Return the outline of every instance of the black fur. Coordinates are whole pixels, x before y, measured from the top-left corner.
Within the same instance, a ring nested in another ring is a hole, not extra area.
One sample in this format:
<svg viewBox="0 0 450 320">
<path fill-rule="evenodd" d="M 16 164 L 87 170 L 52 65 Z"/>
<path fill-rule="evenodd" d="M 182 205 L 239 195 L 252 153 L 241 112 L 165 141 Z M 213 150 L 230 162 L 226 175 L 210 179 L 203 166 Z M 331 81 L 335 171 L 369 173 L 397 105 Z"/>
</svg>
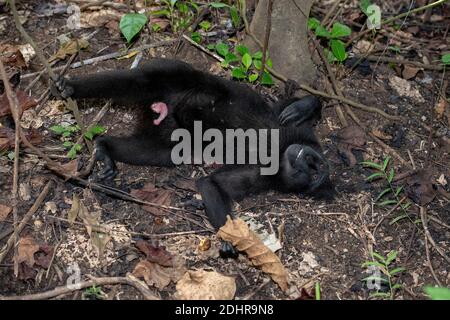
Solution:
<svg viewBox="0 0 450 320">
<path fill-rule="evenodd" d="M 321 116 L 321 105 L 317 98 L 310 96 L 302 99 L 292 98 L 275 106 L 269 105 L 262 97 L 247 86 L 196 70 L 187 64 L 176 60 L 154 59 L 138 69 L 106 72 L 70 80 L 60 79 L 51 90 L 57 96 L 76 98 L 111 98 L 118 103 L 136 105 L 142 112 L 141 120 L 135 133 L 129 137 L 116 137 L 106 136 L 97 138 L 97 159 L 103 161 L 106 167 L 103 176 L 107 178 L 113 176 L 116 171 L 114 162 L 118 161 L 136 165 L 172 166 L 170 155 L 174 142 L 169 141 L 172 131 L 177 128 L 192 129 L 194 120 L 203 122 L 203 129 L 216 128 L 221 130 L 237 128 L 248 129 L 280 129 L 280 169 L 277 175 L 269 176 L 260 175 L 260 165 L 225 165 L 209 176 L 199 179 L 197 186 L 202 196 L 208 218 L 215 228 L 221 227 L 232 210 L 232 200 L 238 200 L 248 195 L 271 189 L 287 192 L 333 195 L 332 189 L 328 174 L 328 167 L 312 128 Z M 152 120 L 158 117 L 150 109 L 152 102 L 165 102 L 169 107 L 169 114 L 158 127 L 154 125 Z M 299 150 L 304 150 L 301 158 Z"/>
</svg>

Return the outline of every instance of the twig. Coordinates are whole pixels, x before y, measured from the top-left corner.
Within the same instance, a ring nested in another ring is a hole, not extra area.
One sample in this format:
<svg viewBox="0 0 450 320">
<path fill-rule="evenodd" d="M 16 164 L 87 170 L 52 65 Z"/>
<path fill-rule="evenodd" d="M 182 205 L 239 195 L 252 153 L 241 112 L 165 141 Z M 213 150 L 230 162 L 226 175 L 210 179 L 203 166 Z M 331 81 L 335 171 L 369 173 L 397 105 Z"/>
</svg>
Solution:
<svg viewBox="0 0 450 320">
<path fill-rule="evenodd" d="M 0 60 L 0 71 L 8 101 L 11 112 L 13 116 L 14 121 L 15 125 L 14 160 L 13 177 L 12 196 L 13 212 L 13 225 L 14 231 L 12 239 L 13 239 L 13 247 L 15 248 L 13 257 L 14 265 L 14 274 L 17 278 L 19 272 L 18 268 L 17 255 L 18 229 L 18 187 L 19 171 L 19 167 L 20 131 L 20 119 L 19 119 L 21 112 L 19 103 L 17 97 L 13 92 L 2 61 Z"/>
<path fill-rule="evenodd" d="M 182 38 L 183 38 L 191 44 L 202 51 L 211 56 L 215 59 L 219 61 L 219 62 L 223 62 L 225 60 L 201 45 L 192 40 L 191 38 L 184 34 L 183 33 Z"/>
<path fill-rule="evenodd" d="M 442 285 L 435 272 L 431 262 L 429 250 L 428 238 L 426 234 L 424 237 L 425 243 L 425 248 L 427 260 L 427 264 L 433 277 L 438 285 L 439 286 L 441 287 Z"/>
<path fill-rule="evenodd" d="M 40 300 L 53 298 L 62 295 L 75 291 L 94 286 L 98 286 L 120 284 L 125 284 L 133 287 L 139 291 L 143 295 L 146 300 L 160 300 L 160 298 L 150 291 L 146 285 L 130 274 L 125 277 L 113 277 L 93 278 L 88 281 L 84 281 L 68 286 L 67 285 L 58 287 L 52 290 L 45 292 L 34 294 L 19 296 L 0 296 L 0 300 Z"/>
<path fill-rule="evenodd" d="M 420 209 L 421 220 L 425 234 L 431 244 L 440 255 L 449 263 L 450 263 L 450 259 L 445 253 L 435 242 L 428 228 L 427 215 L 426 210 L 425 208 L 421 206 Z"/>
<path fill-rule="evenodd" d="M 21 221 L 17 228 L 17 235 L 19 235 L 33 215 L 37 210 L 45 199 L 53 183 L 51 179 L 46 185 L 41 192 L 33 205 L 24 216 Z M 5 246 L 1 249 L 0 254 L 0 264 L 4 259 L 9 251 L 13 246 L 15 242 L 14 239 L 14 234 L 8 240 Z"/>
<path fill-rule="evenodd" d="M 363 58 L 370 61 L 375 61 L 382 62 L 399 64 L 408 65 L 412 65 L 421 68 L 425 69 L 432 70 L 440 71 L 444 69 L 444 66 L 440 65 L 436 65 L 426 64 L 414 61 L 410 61 L 405 59 L 400 59 L 373 55 L 363 56 L 356 55 L 355 57 L 359 58 Z"/>
</svg>

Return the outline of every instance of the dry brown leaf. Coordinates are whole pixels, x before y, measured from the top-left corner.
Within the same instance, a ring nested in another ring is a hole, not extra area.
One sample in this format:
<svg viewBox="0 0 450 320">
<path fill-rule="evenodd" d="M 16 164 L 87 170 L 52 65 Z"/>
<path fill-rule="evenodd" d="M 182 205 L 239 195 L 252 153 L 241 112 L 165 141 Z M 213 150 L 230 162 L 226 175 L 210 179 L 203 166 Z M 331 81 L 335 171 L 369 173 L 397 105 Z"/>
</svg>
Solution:
<svg viewBox="0 0 450 320">
<path fill-rule="evenodd" d="M 402 71 L 402 76 L 405 80 L 409 80 L 415 77 L 420 70 L 421 70 L 420 68 L 409 65 L 405 65 Z"/>
<path fill-rule="evenodd" d="M 131 190 L 131 195 L 145 201 L 153 203 L 164 206 L 170 206 L 172 201 L 173 191 L 159 188 L 155 187 L 152 183 L 148 183 L 141 189 L 137 190 L 135 189 Z M 142 208 L 146 211 L 151 213 L 155 215 L 164 215 L 165 213 L 158 206 L 143 205 Z"/>
<path fill-rule="evenodd" d="M 181 279 L 177 282 L 176 289 L 175 298 L 182 300 L 231 300 L 234 298 L 236 290 L 235 278 L 222 275 L 214 271 L 197 270 L 195 271 L 187 271 Z"/>
<path fill-rule="evenodd" d="M 80 19 L 81 27 L 83 28 L 98 27 L 104 26 L 112 21 L 120 21 L 122 13 L 113 9 L 104 9 L 97 11 L 86 11 L 82 12 Z"/>
<path fill-rule="evenodd" d="M 159 265 L 167 267 L 173 267 L 173 258 L 171 254 L 167 251 L 166 251 L 164 247 L 156 247 L 147 242 L 148 241 L 140 240 L 136 242 L 136 246 L 139 250 L 145 254 L 148 261 L 159 264 Z"/>
<path fill-rule="evenodd" d="M 409 197 L 416 203 L 420 205 L 425 205 L 433 201 L 436 195 L 438 189 L 436 185 L 431 172 L 427 170 L 421 170 L 414 175 L 409 177 L 406 181 L 407 185 L 406 189 Z"/>
<path fill-rule="evenodd" d="M 32 97 L 28 96 L 24 91 L 17 89 L 16 88 L 15 92 L 22 112 L 33 107 L 37 105 L 37 104 L 36 100 Z M 2 94 L 1 96 L 0 94 L 0 117 L 7 115 L 11 113 L 8 100 L 6 94 Z"/>
<path fill-rule="evenodd" d="M 1 56 L 0 56 L 2 61 L 5 65 L 12 66 L 19 68 L 25 68 L 27 65 L 25 60 L 18 46 L 14 45 L 6 44 L 1 44 L 0 47 Z"/>
<path fill-rule="evenodd" d="M 1 204 L 0 205 L 0 222 L 4 221 L 7 218 L 9 214 L 12 210 L 12 208 L 8 206 Z"/>
<path fill-rule="evenodd" d="M 34 254 L 39 251 L 40 246 L 39 246 L 31 236 L 26 236 L 19 239 L 18 248 L 18 263 L 25 263 L 27 266 L 32 267 L 34 266 L 35 262 Z"/>
<path fill-rule="evenodd" d="M 218 236 L 224 240 L 230 242 L 240 251 L 245 252 L 253 265 L 260 268 L 263 272 L 268 273 L 271 277 L 280 287 L 285 292 L 288 288 L 288 275 L 278 256 L 276 255 L 266 246 L 262 242 L 254 232 L 250 230 L 247 224 L 241 219 L 236 219 L 232 220 L 228 215 L 227 219 L 227 223 L 219 229 Z"/>
<path fill-rule="evenodd" d="M 133 271 L 133 275 L 139 278 L 143 278 L 149 286 L 154 286 L 159 289 L 162 289 L 169 285 L 171 281 L 175 283 L 182 277 L 186 270 L 184 264 L 179 259 L 174 259 L 174 267 L 165 267 L 147 260 L 142 260 L 138 263 Z"/>
<path fill-rule="evenodd" d="M 438 103 L 436 104 L 435 111 L 437 114 L 437 118 L 440 119 L 446 114 L 448 114 L 449 117 L 450 115 L 449 104 L 444 97 L 441 97 Z"/>
<path fill-rule="evenodd" d="M 72 55 L 76 53 L 80 50 L 87 48 L 89 46 L 89 42 L 85 39 L 71 39 L 71 40 L 63 44 L 62 45 L 59 49 L 56 54 L 52 56 L 49 60 L 49 62 L 52 62 L 56 60 L 64 60 L 68 55 Z"/>
<path fill-rule="evenodd" d="M 364 150 L 363 147 L 366 142 L 366 136 L 364 132 L 360 127 L 356 125 L 352 125 L 342 129 L 338 130 L 334 135 L 339 152 L 345 156 L 348 161 L 348 165 L 352 167 L 357 164 L 357 159 L 351 150 Z"/>
</svg>

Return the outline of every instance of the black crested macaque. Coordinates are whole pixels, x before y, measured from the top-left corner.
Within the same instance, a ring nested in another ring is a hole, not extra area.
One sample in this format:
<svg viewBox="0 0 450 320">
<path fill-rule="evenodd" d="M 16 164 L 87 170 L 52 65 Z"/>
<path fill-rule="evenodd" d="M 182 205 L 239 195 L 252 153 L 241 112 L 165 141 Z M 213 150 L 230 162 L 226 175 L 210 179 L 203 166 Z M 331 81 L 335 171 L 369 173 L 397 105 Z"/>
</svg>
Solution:
<svg viewBox="0 0 450 320">
<path fill-rule="evenodd" d="M 86 98 L 106 98 L 122 104 L 132 104 L 142 111 L 139 124 L 134 134 L 128 137 L 101 136 L 96 139 L 96 159 L 104 163 L 104 169 L 101 173 L 100 178 L 112 178 L 116 173 L 115 161 L 136 165 L 172 166 L 171 151 L 176 142 L 171 141 L 171 133 L 178 128 L 185 128 L 192 132 L 194 121 L 202 121 L 203 129 L 216 128 L 223 132 L 227 129 L 279 129 L 279 145 L 280 165 L 277 175 L 260 175 L 261 164 L 225 165 L 210 175 L 198 180 L 197 186 L 202 198 L 208 218 L 216 230 L 225 224 L 227 215 L 231 215 L 232 207 L 232 200 L 239 200 L 248 195 L 268 190 L 276 190 L 332 198 L 334 191 L 330 181 L 328 165 L 312 128 L 321 117 L 321 104 L 318 98 L 311 96 L 300 98 L 293 98 L 273 106 L 266 102 L 263 97 L 245 85 L 218 77 L 195 69 L 190 65 L 180 61 L 167 59 L 154 59 L 137 69 L 103 72 L 73 79 L 60 78 L 52 87 L 52 93 L 58 97 L 79 99 Z M 227 243 L 222 249 L 225 254 L 234 255 L 233 247 Z"/>
</svg>

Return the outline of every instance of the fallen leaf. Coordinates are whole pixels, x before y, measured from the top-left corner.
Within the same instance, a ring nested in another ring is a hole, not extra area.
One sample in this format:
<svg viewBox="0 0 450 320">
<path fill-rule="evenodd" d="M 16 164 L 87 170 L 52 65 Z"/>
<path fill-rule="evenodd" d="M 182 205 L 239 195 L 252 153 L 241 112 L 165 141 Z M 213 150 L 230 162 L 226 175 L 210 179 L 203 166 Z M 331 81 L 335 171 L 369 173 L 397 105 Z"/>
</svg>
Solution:
<svg viewBox="0 0 450 320">
<path fill-rule="evenodd" d="M 17 68 L 26 68 L 27 64 L 18 46 L 14 45 L 6 44 L 0 44 L 1 59 L 4 64 L 8 66 L 13 66 Z"/>
<path fill-rule="evenodd" d="M 425 100 L 418 90 L 419 89 L 413 88 L 412 88 L 411 84 L 409 81 L 396 76 L 391 76 L 393 77 L 389 77 L 389 82 L 392 88 L 396 91 L 399 96 L 407 97 L 413 99 L 417 102 L 421 103 L 425 102 Z"/>
<path fill-rule="evenodd" d="M 68 56 L 75 54 L 81 50 L 86 48 L 89 46 L 89 42 L 85 39 L 71 39 L 71 40 L 63 44 L 62 45 L 59 49 L 56 54 L 52 56 L 49 60 L 49 62 L 52 62 L 56 60 L 63 60 Z"/>
<path fill-rule="evenodd" d="M 411 200 L 420 205 L 425 205 L 433 201 L 436 195 L 437 191 L 437 186 L 434 182 L 433 178 L 432 173 L 427 170 L 420 170 L 420 171 L 406 179 L 406 185 L 407 194 Z"/>
<path fill-rule="evenodd" d="M 25 263 L 28 267 L 33 267 L 35 263 L 34 254 L 38 251 L 40 247 L 31 236 L 26 236 L 19 239 L 18 248 L 18 255 L 17 259 L 18 263 Z"/>
<path fill-rule="evenodd" d="M 4 221 L 8 216 L 12 210 L 12 208 L 8 206 L 1 204 L 0 205 L 0 222 Z"/>
<path fill-rule="evenodd" d="M 441 97 L 435 107 L 435 112 L 437 113 L 437 117 L 438 119 L 442 119 L 445 114 L 449 114 L 446 116 L 450 117 L 450 111 L 449 104 L 444 97 Z"/>
<path fill-rule="evenodd" d="M 402 74 L 403 79 L 408 80 L 414 78 L 421 69 L 420 68 L 409 65 L 405 65 L 403 69 L 401 74 Z"/>
<path fill-rule="evenodd" d="M 166 206 L 170 206 L 172 201 L 171 200 L 173 195 L 173 191 L 159 188 L 155 187 L 152 183 L 146 183 L 142 189 L 135 189 L 131 190 L 131 195 L 144 201 L 153 203 L 157 205 Z M 166 214 L 157 206 L 143 205 L 142 208 L 146 211 L 158 216 L 158 215 L 162 215 Z"/>
<path fill-rule="evenodd" d="M 301 288 L 300 292 L 300 296 L 296 299 L 299 300 L 315 300 L 315 297 L 314 292 L 312 289 L 311 292 L 308 292 L 305 288 Z"/>
<path fill-rule="evenodd" d="M 268 273 L 271 277 L 280 287 L 285 292 L 288 288 L 288 275 L 278 256 L 276 255 L 266 246 L 262 242 L 254 232 L 250 230 L 247 224 L 241 219 L 236 219 L 232 220 L 228 215 L 227 219 L 227 223 L 219 229 L 218 236 L 224 240 L 232 243 L 239 251 L 244 251 L 254 266 L 260 268 L 263 272 Z"/>
<path fill-rule="evenodd" d="M 232 277 L 222 275 L 219 273 L 214 271 L 198 270 L 193 271 L 187 271 L 181 279 L 177 282 L 176 289 L 175 298 L 182 300 L 231 300 L 234 298 L 236 291 L 236 286 L 235 279 Z"/>
<path fill-rule="evenodd" d="M 344 162 L 351 167 L 355 166 L 358 162 L 354 154 L 353 155 L 353 150 L 364 150 L 363 146 L 366 144 L 366 136 L 363 130 L 357 125 L 352 125 L 339 130 L 335 133 L 334 133 L 332 137 L 336 142 L 339 153 L 344 156 Z"/>
<path fill-rule="evenodd" d="M 15 134 L 14 130 L 11 129 L 7 127 L 0 127 L 0 151 L 3 151 L 11 148 L 14 146 Z M 32 129 L 32 130 L 24 132 L 29 141 L 34 145 L 36 145 L 42 142 L 42 137 L 37 130 Z"/>
<path fill-rule="evenodd" d="M 174 259 L 173 263 L 173 267 L 165 267 L 147 260 L 142 260 L 137 264 L 132 273 L 135 276 L 139 278 L 143 278 L 149 286 L 154 286 L 160 290 L 168 286 L 172 282 L 176 283 L 182 276 L 186 270 L 184 264 L 180 259 Z"/>
<path fill-rule="evenodd" d="M 136 242 L 136 247 L 142 252 L 146 255 L 146 259 L 151 262 L 156 263 L 162 266 L 169 267 L 173 267 L 173 258 L 171 254 L 167 251 L 166 251 L 164 247 L 156 247 L 147 242 L 148 241 L 140 240 Z"/>
<path fill-rule="evenodd" d="M 36 106 L 37 102 L 33 97 L 29 96 L 23 91 L 19 89 L 15 89 L 17 90 L 14 90 L 18 100 L 20 108 L 22 112 L 26 110 Z M 3 93 L 0 97 L 0 117 L 2 117 L 6 115 L 11 114 L 11 111 L 9 105 L 9 101 L 5 93 Z"/>
<path fill-rule="evenodd" d="M 80 20 L 81 27 L 83 28 L 100 27 L 105 25 L 112 21 L 116 21 L 119 22 L 121 18 L 122 13 L 113 9 L 107 8 L 109 9 L 105 9 L 96 11 L 85 11 L 81 13 Z"/>
</svg>

